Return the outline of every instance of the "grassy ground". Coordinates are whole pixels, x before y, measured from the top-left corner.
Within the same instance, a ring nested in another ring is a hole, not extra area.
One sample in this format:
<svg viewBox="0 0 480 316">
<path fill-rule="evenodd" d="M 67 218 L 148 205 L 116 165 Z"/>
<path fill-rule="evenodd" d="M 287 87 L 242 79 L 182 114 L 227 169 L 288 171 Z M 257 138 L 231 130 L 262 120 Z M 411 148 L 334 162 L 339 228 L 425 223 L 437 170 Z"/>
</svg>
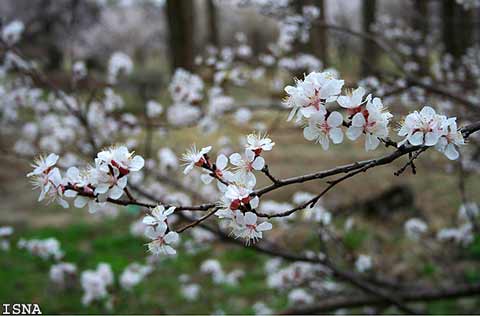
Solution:
<svg viewBox="0 0 480 316">
<path fill-rule="evenodd" d="M 252 313 L 251 305 L 259 300 L 269 301 L 274 307 L 281 308 L 285 306 L 285 298 L 274 294 L 266 286 L 262 275 L 264 258 L 245 248 L 235 247 L 227 250 L 223 248 L 216 248 L 191 255 L 184 251 L 176 258 L 162 261 L 148 279 L 130 292 L 115 287 L 113 294 L 115 307 L 113 312 L 122 314 L 147 313 L 208 314 L 218 309 L 231 313 Z M 60 241 L 66 254 L 64 261 L 77 263 L 80 270 L 94 269 L 99 262 L 109 262 L 116 276 L 130 263 L 142 260 L 145 256 L 144 240 L 136 238 L 125 232 L 125 228 L 131 219 L 124 216 L 114 221 L 105 221 L 101 224 L 75 223 L 63 229 L 49 227 L 19 232 L 25 238 L 40 238 L 55 237 Z M 25 251 L 14 248 L 7 254 L 0 256 L 0 278 L 2 282 L 0 289 L 0 302 L 32 302 L 39 303 L 43 313 L 53 314 L 58 313 L 100 313 L 111 312 L 98 305 L 84 307 L 80 304 L 82 292 L 78 286 L 62 292 L 48 282 L 48 271 L 51 263 L 30 255 Z M 240 282 L 238 286 L 213 285 L 210 277 L 199 272 L 198 268 L 203 261 L 213 255 L 220 260 L 225 271 L 240 267 L 250 272 Z M 181 295 L 178 277 L 181 273 L 191 275 L 192 281 L 200 284 L 202 289 L 199 299 L 193 302 L 187 302 Z"/>
</svg>

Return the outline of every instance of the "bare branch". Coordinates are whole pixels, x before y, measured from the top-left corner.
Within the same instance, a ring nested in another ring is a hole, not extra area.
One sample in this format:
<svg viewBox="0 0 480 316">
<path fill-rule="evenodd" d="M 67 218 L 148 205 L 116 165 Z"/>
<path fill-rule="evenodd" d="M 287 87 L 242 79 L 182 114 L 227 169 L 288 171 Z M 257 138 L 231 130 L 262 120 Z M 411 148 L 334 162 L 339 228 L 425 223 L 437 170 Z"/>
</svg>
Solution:
<svg viewBox="0 0 480 316">
<path fill-rule="evenodd" d="M 475 284 L 463 284 L 454 286 L 450 285 L 440 287 L 426 287 L 421 289 L 407 290 L 396 292 L 395 295 L 404 302 L 421 302 L 474 296 L 480 294 L 480 283 Z M 381 298 L 373 296 L 345 296 L 341 295 L 324 299 L 315 304 L 302 307 L 296 307 L 283 311 L 282 314 L 314 314 L 332 311 L 341 308 L 352 308 L 366 306 L 392 305 L 385 300 Z"/>
</svg>

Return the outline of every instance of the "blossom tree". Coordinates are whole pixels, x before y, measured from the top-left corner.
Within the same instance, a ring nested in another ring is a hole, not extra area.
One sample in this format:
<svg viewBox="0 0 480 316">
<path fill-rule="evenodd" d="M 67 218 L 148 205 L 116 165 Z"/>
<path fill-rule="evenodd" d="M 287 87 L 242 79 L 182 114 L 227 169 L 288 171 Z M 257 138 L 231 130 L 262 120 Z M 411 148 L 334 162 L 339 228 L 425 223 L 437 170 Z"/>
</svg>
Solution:
<svg viewBox="0 0 480 316">
<path fill-rule="evenodd" d="M 272 257 L 267 270 L 268 286 L 288 293 L 289 313 L 311 313 L 363 306 L 391 305 L 400 311 L 413 314 L 424 310 L 409 303 L 443 298 L 479 295 L 480 284 L 457 283 L 455 278 L 439 286 L 427 283 L 403 284 L 400 278 L 376 270 L 377 259 L 366 253 L 356 253 L 346 246 L 345 237 L 353 224 L 350 216 L 341 230 L 331 223 L 336 214 L 325 209 L 321 200 L 342 183 L 395 162 L 402 162 L 395 176 L 417 173 L 416 161 L 432 159 L 426 152 L 437 151 L 447 160 L 479 173 L 475 161 L 480 123 L 477 119 L 480 99 L 477 78 L 470 89 L 465 88 L 457 77 L 461 71 L 448 69 L 448 63 L 440 60 L 429 78 L 416 78 L 413 53 L 404 54 L 408 47 L 401 37 L 411 40 L 409 32 L 375 32 L 393 21 L 382 18 L 372 33 L 365 34 L 317 19 L 318 7 L 305 6 L 302 14 L 290 12 L 283 2 L 232 1 L 231 6 L 249 6 L 278 21 L 279 37 L 267 51 L 254 57 L 244 35 L 238 34 L 236 47 L 210 48 L 196 58 L 198 73 L 177 68 L 168 87 L 169 103 L 149 99 L 143 116 L 128 112 L 118 83 L 128 79 L 135 67 L 133 60 L 124 52 L 113 52 L 104 75 L 105 89 L 85 92 L 58 87 L 34 61 L 28 59 L 17 46 L 26 27 L 20 20 L 13 21 L 2 28 L 3 63 L 0 73 L 4 80 L 0 89 L 2 135 L 21 134 L 12 146 L 15 154 L 34 160 L 33 169 L 27 176 L 39 192 L 38 200 L 58 203 L 63 207 L 85 208 L 95 214 L 110 206 L 139 206 L 144 213 L 141 220 L 142 230 L 148 241 L 146 249 L 153 257 L 174 256 L 186 249 L 184 236 L 189 235 L 205 244 L 221 241 L 247 247 Z M 242 145 L 230 145 L 228 140 L 203 147 L 193 145 L 182 153 L 159 147 L 158 158 L 144 157 L 141 145 L 154 146 L 146 130 L 161 129 L 166 138 L 176 131 L 196 128 L 198 143 L 205 143 L 207 134 L 219 130 L 226 117 L 234 117 L 227 124 L 247 125 L 257 110 L 283 114 L 286 127 L 295 125 L 295 133 L 302 135 L 319 156 L 326 151 L 336 152 L 346 142 L 358 143 L 365 151 L 372 152 L 373 158 L 286 178 L 277 177 L 270 160 L 282 142 L 270 136 L 266 124 L 248 125 L 254 132 L 244 136 Z M 324 69 L 320 61 L 311 55 L 295 52 L 294 41 L 308 41 L 310 28 L 316 23 L 331 30 L 368 40 L 391 59 L 395 71 L 349 83 L 334 69 Z M 475 241 L 478 209 L 464 198 L 462 216 L 458 227 L 438 229 L 433 236 L 427 218 L 410 218 L 403 226 L 409 240 L 419 243 L 450 243 L 451 248 L 464 247 Z M 115 278 L 108 264 L 100 263 L 96 269 L 81 272 L 84 305 L 100 300 L 114 308 L 108 294 Z M 61 252 L 56 242 L 30 241 L 22 243 L 24 249 L 56 260 L 50 271 L 51 279 L 62 285 L 77 269 L 73 263 L 60 262 Z M 289 249 L 275 237 L 286 238 L 306 222 L 318 236 L 324 248 Z M 277 97 L 269 104 L 242 105 L 232 92 L 233 88 L 247 88 L 260 84 Z M 129 290 L 154 270 L 154 266 L 135 263 L 127 267 L 120 277 L 122 287 Z M 244 271 L 225 272 L 213 258 L 199 269 L 212 275 L 214 282 L 235 284 Z M 299 189 L 291 203 L 279 203 L 267 199 L 268 195 L 294 185 Z M 83 61 L 77 60 L 71 70 L 71 86 L 89 77 L 89 69 Z M 478 48 L 473 48 L 463 60 L 466 69 L 479 78 Z M 192 301 L 199 293 L 198 285 L 185 282 L 182 288 L 186 298 Z M 302 183 L 324 184 L 318 193 L 302 192 Z M 395 98 L 402 106 L 398 114 L 390 106 Z M 264 313 L 270 310 L 262 301 L 254 308 Z M 292 77 L 299 69 L 307 72 L 301 78 Z M 459 118 L 454 114 L 461 105 Z"/>
</svg>

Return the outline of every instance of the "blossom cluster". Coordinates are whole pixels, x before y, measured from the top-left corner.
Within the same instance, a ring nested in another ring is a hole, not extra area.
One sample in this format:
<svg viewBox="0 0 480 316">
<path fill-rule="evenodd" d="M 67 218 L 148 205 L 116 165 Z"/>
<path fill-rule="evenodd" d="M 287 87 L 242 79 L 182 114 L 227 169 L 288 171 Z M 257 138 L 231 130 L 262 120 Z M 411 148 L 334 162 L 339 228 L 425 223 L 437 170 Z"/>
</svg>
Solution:
<svg viewBox="0 0 480 316">
<path fill-rule="evenodd" d="M 108 291 L 108 287 L 112 285 L 114 281 L 114 277 L 113 273 L 109 264 L 105 263 L 99 263 L 96 270 L 87 270 L 82 272 L 81 277 L 81 284 L 84 294 L 82 298 L 82 304 L 87 305 L 94 301 L 103 301 L 108 299 L 109 295 Z M 107 306 L 109 305 L 107 301 Z"/>
<path fill-rule="evenodd" d="M 108 70 L 108 81 L 113 84 L 117 82 L 117 78 L 122 74 L 127 75 L 131 73 L 133 69 L 133 63 L 130 57 L 126 54 L 122 52 L 115 52 L 111 57 L 109 61 Z M 86 72 L 82 69 L 79 71 L 78 67 L 84 68 L 80 66 L 77 66 L 77 71 L 82 75 Z"/>
<path fill-rule="evenodd" d="M 204 183 L 208 183 L 215 179 L 222 196 L 218 204 L 218 209 L 215 214 L 221 219 L 223 219 L 225 224 L 232 229 L 232 234 L 237 238 L 242 238 L 248 244 L 262 238 L 263 232 L 272 228 L 271 223 L 265 221 L 258 224 L 258 218 L 255 211 L 259 204 L 259 198 L 255 194 L 253 190 L 256 184 L 256 178 L 254 172 L 263 170 L 265 166 L 265 159 L 261 156 L 262 152 L 272 150 L 275 143 L 268 137 L 250 133 L 247 137 L 244 154 L 234 153 L 227 157 L 221 153 L 214 163 L 207 154 L 211 151 L 211 146 L 205 147 L 199 150 L 194 146 L 183 155 L 183 159 L 185 167 L 184 172 L 186 175 L 195 167 L 201 168 L 204 172 L 201 178 Z M 229 161 L 232 166 L 230 171 L 228 165 Z"/>
<path fill-rule="evenodd" d="M 302 80 L 297 80 L 296 85 L 285 87 L 287 97 L 284 104 L 291 109 L 288 120 L 295 118 L 297 123 L 303 124 L 304 128 L 303 134 L 307 140 L 314 141 L 321 144 L 324 151 L 329 149 L 330 140 L 335 144 L 343 143 L 345 127 L 347 129 L 345 133 L 350 140 L 355 140 L 365 133 L 365 151 L 377 149 L 382 140 L 386 140 L 389 135 L 389 124 L 393 116 L 383 105 L 382 100 L 369 94 L 365 97 L 366 92 L 363 87 L 359 87 L 353 91 L 348 91 L 346 95 L 340 95 L 345 81 L 337 79 L 329 72 L 312 72 Z M 398 132 L 399 136 L 406 137 L 397 145 L 401 146 L 408 142 L 411 146 L 433 146 L 451 160 L 455 160 L 460 156 L 457 147 L 465 144 L 463 136 L 457 127 L 456 118 L 437 114 L 433 108 L 426 106 L 420 112 L 416 111 L 407 115 Z M 346 110 L 346 118 L 338 111 L 332 111 L 326 107 L 335 103 Z"/>
<path fill-rule="evenodd" d="M 153 268 L 147 265 L 142 265 L 138 263 L 134 262 L 126 267 L 120 276 L 119 282 L 122 288 L 126 290 L 130 290 L 141 282 L 146 276 L 152 272 Z"/>
<path fill-rule="evenodd" d="M 77 267 L 75 264 L 67 262 L 60 262 L 55 264 L 50 267 L 49 276 L 51 281 L 55 284 L 62 288 L 66 287 L 70 282 L 76 275 L 77 271 Z"/>
<path fill-rule="evenodd" d="M 26 175 L 31 178 L 35 187 L 40 189 L 39 202 L 45 198 L 58 201 L 65 208 L 69 206 L 65 198 L 73 198 L 75 207 L 81 208 L 88 204 L 89 211 L 93 213 L 97 210 L 100 205 L 110 199 L 116 200 L 121 198 L 127 188 L 128 177 L 130 173 L 140 171 L 144 165 L 144 160 L 141 156 L 135 155 L 124 146 L 112 147 L 106 150 L 99 152 L 95 159 L 94 166 L 90 166 L 83 170 L 80 170 L 76 167 L 70 167 L 62 177 L 59 167 L 55 166 L 60 156 L 52 153 L 45 158 L 41 157 L 37 159 L 34 170 Z"/>
<path fill-rule="evenodd" d="M 7 251 L 10 249 L 10 241 L 9 239 L 11 235 L 12 235 L 14 231 L 13 227 L 9 226 L 0 226 L 0 250 Z"/>
<path fill-rule="evenodd" d="M 212 259 L 207 259 L 201 264 L 200 269 L 201 272 L 211 275 L 212 281 L 216 284 L 222 284 L 237 285 L 239 278 L 244 277 L 244 271 L 240 270 L 241 269 L 236 269 L 228 273 L 224 271 L 219 261 Z"/>
<path fill-rule="evenodd" d="M 402 145 L 408 142 L 414 146 L 424 145 L 425 146 L 434 146 L 439 151 L 445 154 L 446 157 L 452 160 L 456 160 L 459 156 L 457 147 L 465 144 L 462 133 L 457 129 L 456 117 L 448 118 L 446 116 L 437 114 L 433 108 L 425 105 L 420 112 L 416 111 L 407 115 L 397 135 L 406 137 L 398 145 Z"/>
<path fill-rule="evenodd" d="M 297 80 L 296 86 L 288 86 L 284 89 L 288 95 L 284 103 L 287 107 L 292 108 L 288 120 L 296 118 L 296 122 L 304 125 L 304 136 L 307 140 L 314 141 L 320 144 L 325 151 L 329 149 L 330 140 L 335 144 L 342 143 L 344 138 L 343 126 L 349 127 L 346 134 L 349 139 L 355 140 L 365 133 L 365 147 L 366 151 L 376 149 L 380 143 L 380 139 L 388 136 L 388 125 L 392 115 L 384 107 L 379 98 L 374 98 L 370 95 L 364 98 L 365 94 L 365 89 L 361 87 L 344 95 L 340 95 L 344 84 L 343 80 L 336 79 L 331 72 L 311 72 L 302 80 Z M 327 109 L 328 104 L 336 103 L 347 111 L 347 121 L 340 112 Z"/>
<path fill-rule="evenodd" d="M 18 42 L 20 39 L 25 27 L 23 23 L 24 22 L 22 22 L 18 20 L 14 20 L 5 26 L 2 30 L 2 40 L 6 42 L 8 45 L 12 45 Z"/>
<path fill-rule="evenodd" d="M 329 293 L 336 292 L 340 289 L 340 285 L 329 279 L 330 271 L 322 266 L 304 262 L 296 262 L 282 268 L 282 262 L 277 258 L 266 261 L 265 269 L 268 276 L 267 281 L 268 286 L 281 292 L 288 291 L 288 300 L 291 305 L 302 303 L 311 303 L 316 299 L 311 290 L 307 292 L 306 288 L 311 288 L 315 290 L 313 293 Z M 316 276 L 321 278 L 314 278 Z"/>
<path fill-rule="evenodd" d="M 38 256 L 44 260 L 50 259 L 54 261 L 49 270 L 49 278 L 52 283 L 60 289 L 68 289 L 74 287 L 79 281 L 84 293 L 82 299 L 83 305 L 89 305 L 95 302 L 105 303 L 106 308 L 112 308 L 113 301 L 108 289 L 114 286 L 114 275 L 109 263 L 99 263 L 95 270 L 87 270 L 83 271 L 79 274 L 77 265 L 75 263 L 60 261 L 65 255 L 61 249 L 59 241 L 54 238 L 48 238 L 46 239 L 34 239 L 26 240 L 21 238 L 18 242 L 18 248 L 27 250 L 33 255 Z M 127 266 L 119 276 L 119 284 L 122 289 L 129 291 L 138 284 L 149 274 L 153 271 L 154 267 L 150 264 L 144 265 L 134 262 Z"/>
<path fill-rule="evenodd" d="M 147 226 L 145 232 L 145 236 L 152 240 L 152 241 L 148 243 L 148 250 L 155 255 L 163 254 L 170 255 L 176 255 L 176 250 L 172 246 L 178 242 L 179 238 L 178 233 L 169 230 L 167 222 L 167 217 L 173 213 L 176 207 L 171 207 L 167 209 L 162 205 L 159 205 L 151 210 L 149 215 L 145 216 L 143 219 L 143 223 Z"/>
<path fill-rule="evenodd" d="M 18 248 L 25 249 L 33 255 L 41 258 L 44 260 L 52 259 L 57 260 L 61 259 L 64 255 L 64 253 L 61 249 L 60 243 L 57 239 L 53 238 L 49 238 L 45 239 L 31 239 L 27 240 L 23 239 L 20 239 L 17 244 Z"/>
</svg>

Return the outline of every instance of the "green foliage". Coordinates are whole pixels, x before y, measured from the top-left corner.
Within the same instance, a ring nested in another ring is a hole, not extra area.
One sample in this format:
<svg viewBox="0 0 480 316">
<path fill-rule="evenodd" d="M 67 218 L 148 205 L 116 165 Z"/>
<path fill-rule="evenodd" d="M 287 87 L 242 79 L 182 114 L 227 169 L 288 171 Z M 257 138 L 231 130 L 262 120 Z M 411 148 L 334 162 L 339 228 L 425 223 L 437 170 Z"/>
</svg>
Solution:
<svg viewBox="0 0 480 316">
<path fill-rule="evenodd" d="M 455 300 L 442 300 L 438 301 L 432 302 L 427 305 L 427 313 L 430 314 L 444 315 L 447 314 L 454 314 L 458 311 Z"/>
<path fill-rule="evenodd" d="M 475 235 L 474 240 L 468 247 L 467 250 L 470 255 L 474 258 L 476 259 L 480 259 L 480 235 Z"/>
<path fill-rule="evenodd" d="M 428 262 L 423 265 L 422 272 L 425 276 L 429 276 L 429 277 L 433 276 L 436 272 L 437 271 L 437 267 L 432 263 Z"/>
<path fill-rule="evenodd" d="M 13 243 L 11 250 L 0 257 L 0 302 L 38 302 L 44 314 L 67 313 L 83 314 L 113 313 L 130 314 L 140 312 L 158 314 L 167 313 L 190 314 L 209 314 L 220 309 L 228 313 L 244 314 L 253 312 L 252 305 L 261 300 L 268 303 L 271 307 L 281 309 L 286 307 L 286 297 L 277 295 L 266 286 L 263 270 L 265 257 L 249 249 L 235 246 L 219 249 L 203 250 L 193 255 L 181 249 L 176 258 L 162 260 L 152 274 L 130 292 L 120 289 L 118 282 L 118 277 L 125 267 L 132 262 L 143 262 L 146 255 L 145 240 L 131 236 L 127 229 L 132 217 L 121 217 L 116 220 L 104 220 L 100 223 L 93 224 L 84 222 L 73 224 L 65 228 L 48 227 L 35 230 L 29 229 L 24 231 L 17 229 L 15 235 L 26 239 L 55 237 L 59 240 L 66 255 L 63 261 L 76 263 L 80 272 L 89 269 L 94 269 L 100 261 L 111 264 L 117 282 L 111 292 L 114 302 L 114 310 L 108 311 L 101 303 L 86 307 L 81 304 L 82 290 L 78 281 L 74 288 L 63 291 L 58 289 L 49 282 L 48 272 L 52 262 L 31 255 L 26 251 L 18 248 Z M 199 267 L 204 260 L 212 256 L 212 251 L 221 263 L 224 270 L 229 272 L 236 268 L 243 268 L 247 273 L 236 286 L 213 284 L 211 277 L 200 272 Z M 177 278 L 182 274 L 189 274 L 193 282 L 198 283 L 201 287 L 199 299 L 193 302 L 187 302 L 181 294 L 181 284 Z"/>
<path fill-rule="evenodd" d="M 346 233 L 344 238 L 344 242 L 347 247 L 352 250 L 357 250 L 362 246 L 368 235 L 366 231 L 358 229 L 353 229 Z"/>
<path fill-rule="evenodd" d="M 476 270 L 478 269 L 470 268 L 465 271 L 465 277 L 469 283 L 475 283 L 480 282 L 480 271 Z"/>
</svg>

